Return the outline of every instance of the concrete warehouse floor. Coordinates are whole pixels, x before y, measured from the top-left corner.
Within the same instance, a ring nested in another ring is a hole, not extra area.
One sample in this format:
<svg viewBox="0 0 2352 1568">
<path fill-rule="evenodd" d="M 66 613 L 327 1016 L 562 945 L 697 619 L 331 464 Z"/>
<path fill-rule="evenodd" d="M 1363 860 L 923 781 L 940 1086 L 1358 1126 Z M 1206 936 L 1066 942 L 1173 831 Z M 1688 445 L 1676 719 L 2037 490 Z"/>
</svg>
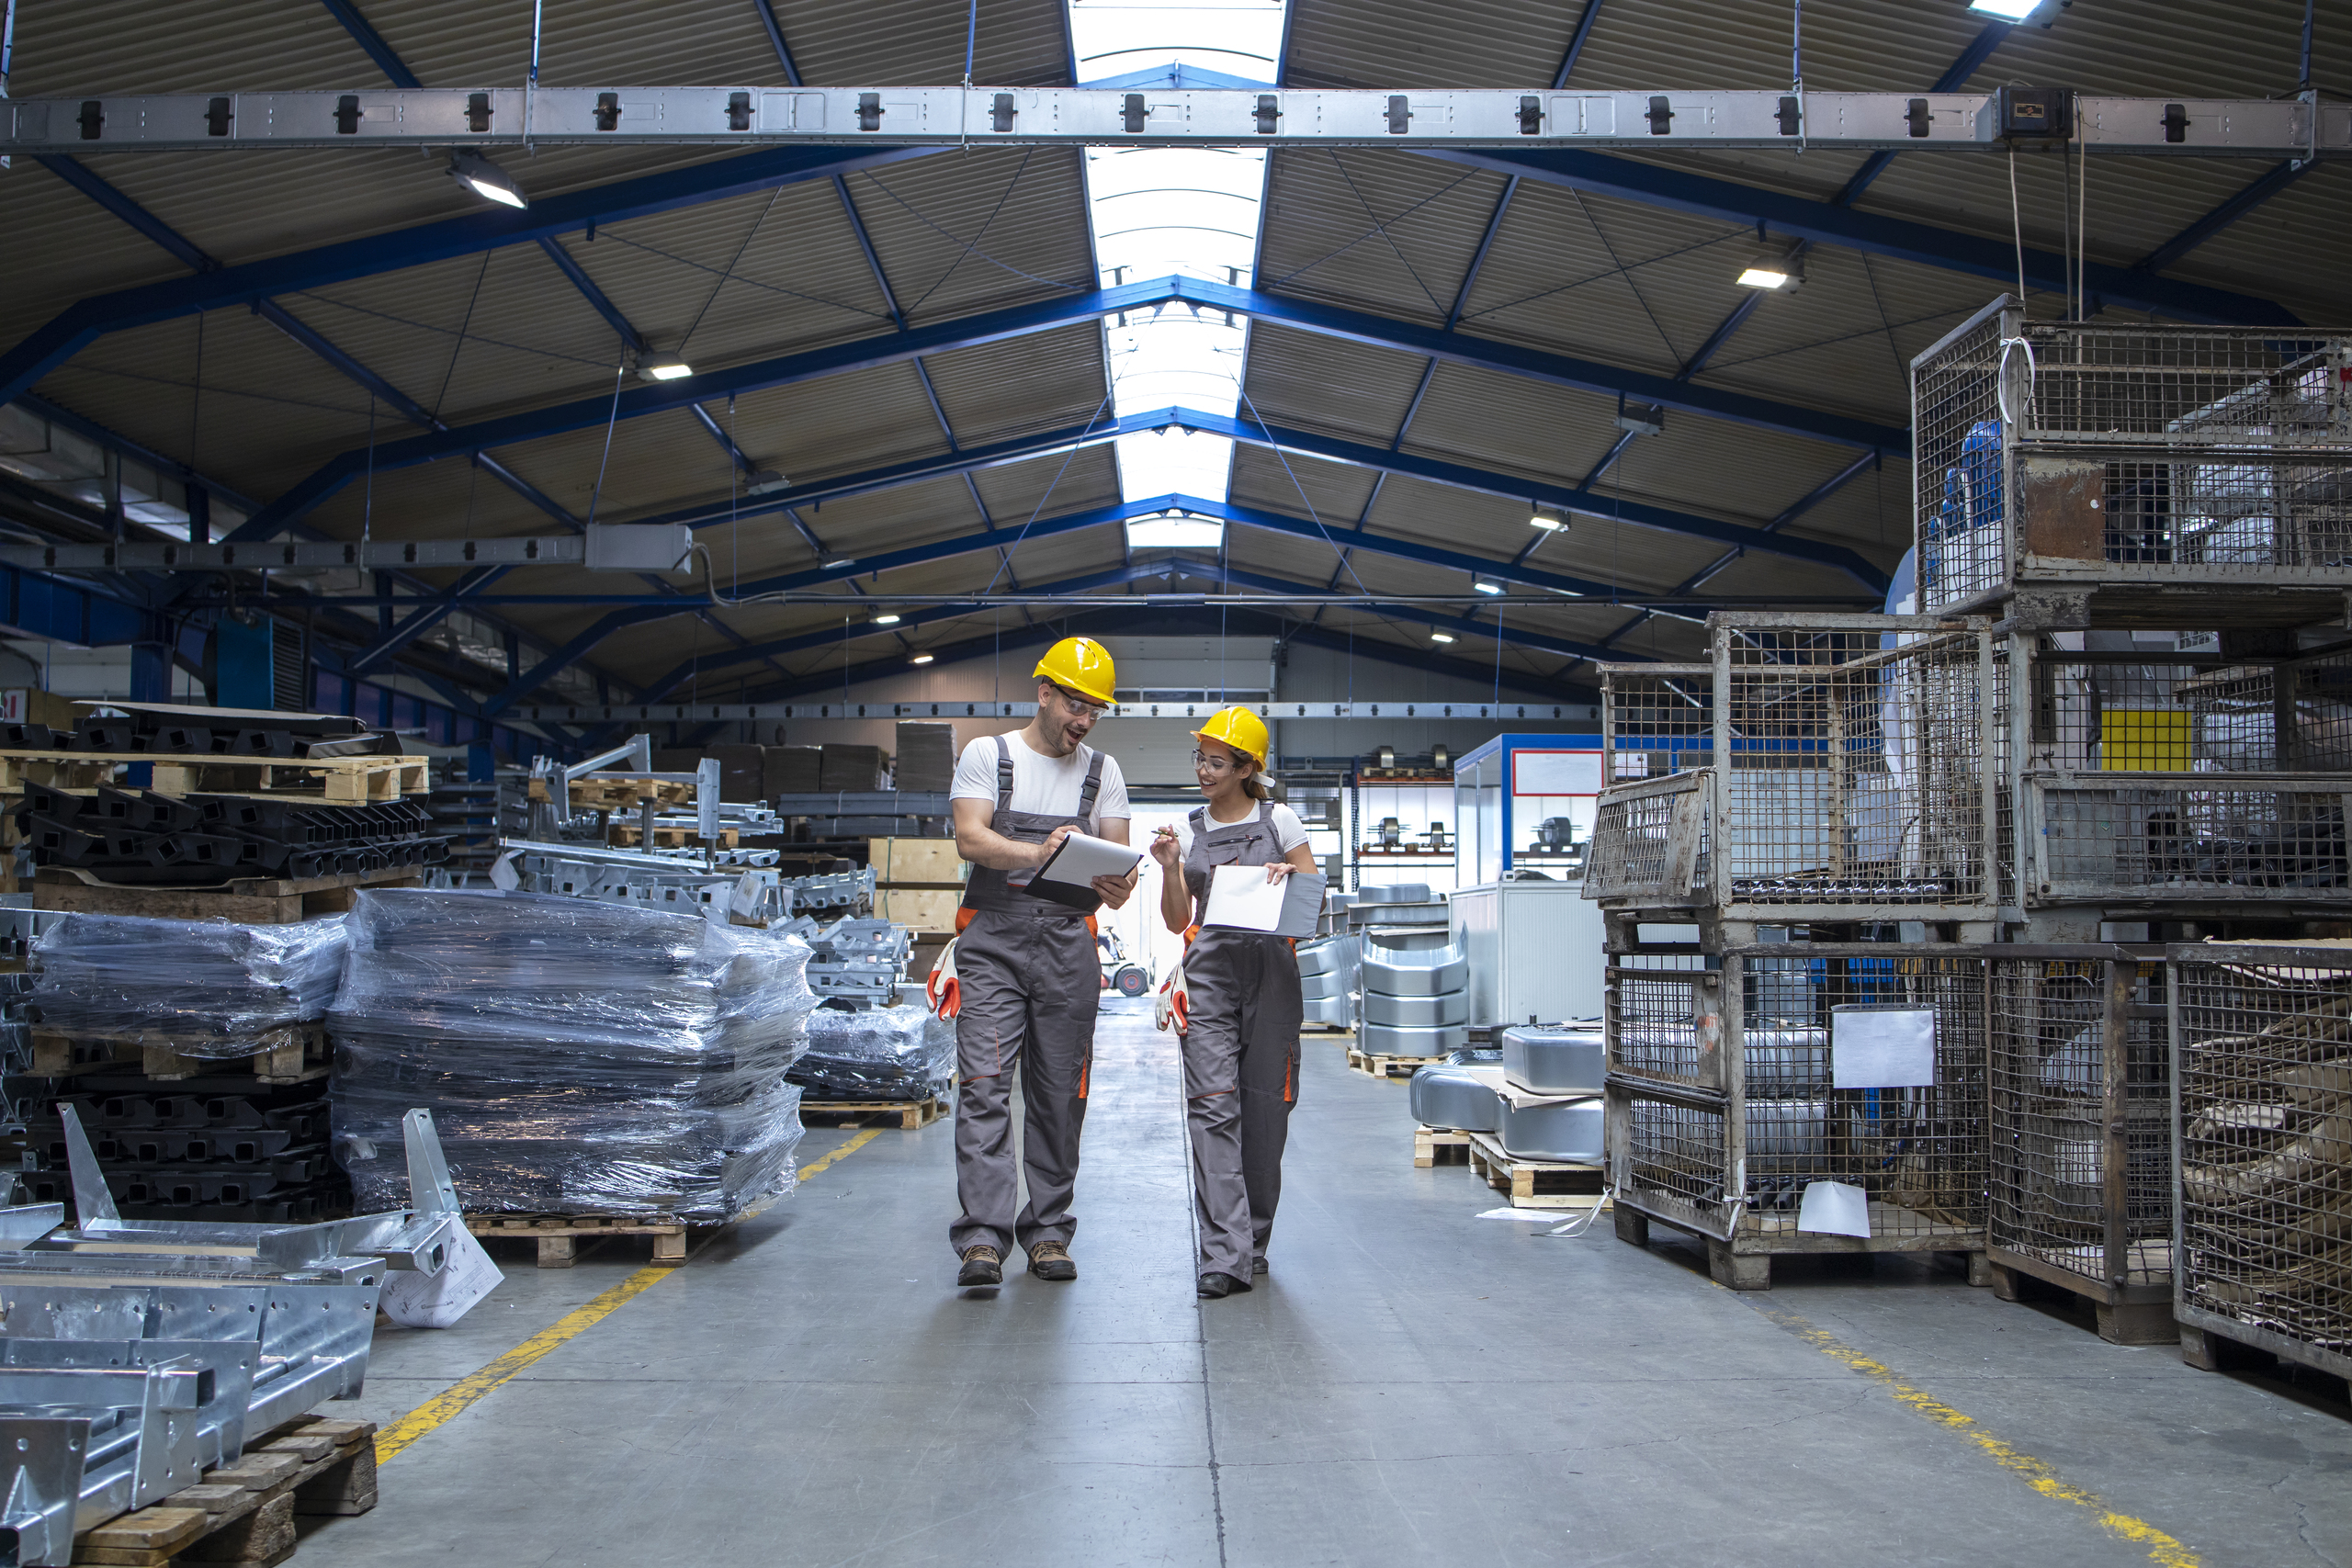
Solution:
<svg viewBox="0 0 2352 1568">
<path fill-rule="evenodd" d="M 2171 1348 L 2117 1348 L 2052 1310 L 2000 1303 L 1951 1272 L 1896 1261 L 1789 1269 L 1770 1295 L 1742 1296 L 1712 1285 L 1694 1247 L 1543 1238 L 1538 1225 L 1476 1217 L 1497 1201 L 1461 1168 L 1414 1170 L 1403 1088 L 1348 1072 L 1329 1039 L 1310 1037 L 1270 1275 L 1251 1295 L 1196 1303 L 1173 1052 L 1143 1005 L 1117 1003 L 1102 1018 L 1080 1197 L 1079 1283 L 1055 1286 L 1018 1275 L 998 1293 L 953 1291 L 951 1124 L 877 1134 L 761 1215 L 419 1438 L 384 1466 L 379 1507 L 313 1529 L 302 1560 L 322 1564 L 2352 1564 L 2352 1412 L 2312 1388 L 2185 1369 Z M 451 1332 L 379 1331 L 363 1414 L 388 1424 L 638 1271 L 644 1244 L 615 1243 L 570 1271 L 538 1271 L 515 1249 L 503 1287 Z M 804 1165 L 855 1135 L 816 1131 L 801 1147 Z"/>
</svg>

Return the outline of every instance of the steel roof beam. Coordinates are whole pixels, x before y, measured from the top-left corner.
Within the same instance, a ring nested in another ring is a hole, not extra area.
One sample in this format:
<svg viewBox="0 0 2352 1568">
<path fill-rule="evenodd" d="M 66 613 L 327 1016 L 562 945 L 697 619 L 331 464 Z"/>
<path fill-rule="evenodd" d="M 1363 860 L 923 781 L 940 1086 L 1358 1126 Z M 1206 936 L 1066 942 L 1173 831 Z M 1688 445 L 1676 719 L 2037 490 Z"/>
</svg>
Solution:
<svg viewBox="0 0 2352 1568">
<path fill-rule="evenodd" d="M 1951 93 L 1962 87 L 2008 37 L 2016 24 L 1996 20 L 1987 23 L 1928 90 L 1936 94 Z M 1833 205 L 1849 208 L 1885 170 L 1897 154 L 1887 150 L 1872 152 L 1831 201 Z"/>
<path fill-rule="evenodd" d="M 0 356 L 0 403 L 12 400 L 104 333 L 406 268 L 569 232 L 927 155 L 929 148 L 842 148 L 826 146 L 769 149 L 538 199 L 526 209 L 498 209 L 214 270 L 202 276 L 143 285 L 77 301 Z"/>
<path fill-rule="evenodd" d="M 1355 467 L 1426 479 L 1447 486 L 1532 502 L 1553 504 L 1592 517 L 1622 520 L 1647 527 L 1780 555 L 1843 572 L 1876 594 L 1885 592 L 1888 575 L 1848 547 L 1813 540 L 1774 536 L 1766 530 L 1603 495 L 1591 490 L 1528 479 L 1331 437 L 1292 427 L 1280 427 L 1177 409 L 1171 423 L 1182 427 L 1287 449 Z M 1343 530 L 1352 540 L 1358 529 Z"/>
<path fill-rule="evenodd" d="M 421 88 L 423 85 L 351 0 L 322 0 L 322 4 L 385 74 L 393 86 L 405 89 Z"/>
<path fill-rule="evenodd" d="M 2277 195 L 2316 166 L 2315 161 L 2289 162 L 2278 164 L 2170 238 L 2137 264 L 2134 271 L 2152 274 L 2163 271 Z"/>
<path fill-rule="evenodd" d="M 1092 291 L 874 336 L 608 395 L 603 394 L 340 454 L 284 493 L 230 536 L 230 543 L 266 537 L 306 514 L 363 473 L 409 467 L 677 409 L 723 395 L 773 389 L 911 359 L 919 355 L 1020 337 L 1156 305 L 1184 302 L 1334 336 L 1595 392 L 1612 393 L 1809 439 L 1908 455 L 1908 430 L 1736 393 L 1692 386 L 1652 374 L 1479 338 L 1468 338 L 1378 316 L 1188 277 L 1170 277 Z"/>
<path fill-rule="evenodd" d="M 1461 150 L 1416 148 L 1422 155 L 1747 228 L 1761 227 L 1787 236 L 2015 286 L 2018 259 L 2012 243 L 1853 209 L 1673 168 L 1574 148 Z M 2142 270 L 2093 263 L 2086 268 L 2088 289 L 2110 305 L 2188 321 L 2247 325 L 2301 325 L 2297 317 L 2277 303 L 2222 289 L 2156 276 Z M 2027 284 L 2054 293 L 2067 290 L 2071 262 L 2056 254 L 2030 248 L 2024 254 Z"/>
</svg>

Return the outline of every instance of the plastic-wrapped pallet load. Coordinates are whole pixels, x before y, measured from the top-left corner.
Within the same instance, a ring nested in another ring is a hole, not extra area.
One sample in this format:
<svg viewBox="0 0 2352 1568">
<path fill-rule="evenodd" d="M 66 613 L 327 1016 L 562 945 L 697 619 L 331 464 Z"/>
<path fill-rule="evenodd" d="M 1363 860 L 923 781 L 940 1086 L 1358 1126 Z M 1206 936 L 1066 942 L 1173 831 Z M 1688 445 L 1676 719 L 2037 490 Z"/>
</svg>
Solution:
<svg viewBox="0 0 2352 1568">
<path fill-rule="evenodd" d="M 700 918 L 556 896 L 405 889 L 364 893 L 348 919 L 352 954 L 329 1019 L 337 1048 L 334 1091 L 335 1154 L 351 1174 L 362 1211 L 393 1200 L 402 1189 L 400 1118 L 412 1106 L 432 1110 L 464 1208 L 470 1212 L 662 1215 L 714 1222 L 791 1184 L 801 1089 L 785 1078 L 806 1043 L 805 1020 L 817 1003 L 805 980 L 808 945 L 786 933 L 721 925 Z"/>
<path fill-rule="evenodd" d="M 27 1021 L 47 1032 L 170 1043 L 180 1055 L 216 1059 L 250 1056 L 275 1044 L 274 1033 L 322 1019 L 335 993 L 347 943 L 343 916 L 277 926 L 70 912 L 58 919 L 36 942 L 32 954 L 39 972 L 25 1008 Z"/>
<path fill-rule="evenodd" d="M 956 1028 L 918 1002 L 888 1007 L 850 1010 L 828 1005 L 819 1008 L 808 1017 L 808 1048 L 789 1074 L 793 1081 L 811 1090 L 811 1102 L 820 1098 L 911 1102 L 946 1094 L 956 1066 Z"/>
</svg>

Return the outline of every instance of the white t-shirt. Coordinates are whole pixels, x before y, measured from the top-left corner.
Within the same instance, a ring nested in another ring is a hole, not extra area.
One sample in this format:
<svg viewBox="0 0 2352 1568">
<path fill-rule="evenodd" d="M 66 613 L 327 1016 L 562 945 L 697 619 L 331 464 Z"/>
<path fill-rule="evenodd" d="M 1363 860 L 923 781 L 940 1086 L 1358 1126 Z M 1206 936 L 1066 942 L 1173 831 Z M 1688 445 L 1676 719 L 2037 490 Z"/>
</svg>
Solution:
<svg viewBox="0 0 2352 1568">
<path fill-rule="evenodd" d="M 1066 818 L 1077 813 L 1085 779 L 1097 751 L 1083 743 L 1069 756 L 1052 759 L 1035 751 L 1018 731 L 1005 737 L 1012 761 L 1014 782 L 1010 806 L 1014 812 Z M 998 795 L 998 748 L 996 737 L 981 737 L 967 743 L 959 757 L 951 789 L 951 798 L 987 801 L 992 811 Z M 1092 815 L 1086 826 L 1089 832 L 1100 837 L 1103 821 L 1130 819 L 1132 814 L 1126 787 L 1116 759 L 1105 754 Z"/>
<path fill-rule="evenodd" d="M 1217 822 L 1212 816 L 1208 820 L 1212 828 L 1229 828 L 1261 819 L 1268 821 L 1274 836 L 1278 855 L 1286 856 L 1292 849 L 1306 842 L 1308 834 L 1295 811 L 1285 804 L 1258 801 L 1250 816 L 1231 823 Z M 1190 853 L 1193 839 L 1190 813 L 1175 826 L 1180 844 L 1186 856 Z"/>
</svg>

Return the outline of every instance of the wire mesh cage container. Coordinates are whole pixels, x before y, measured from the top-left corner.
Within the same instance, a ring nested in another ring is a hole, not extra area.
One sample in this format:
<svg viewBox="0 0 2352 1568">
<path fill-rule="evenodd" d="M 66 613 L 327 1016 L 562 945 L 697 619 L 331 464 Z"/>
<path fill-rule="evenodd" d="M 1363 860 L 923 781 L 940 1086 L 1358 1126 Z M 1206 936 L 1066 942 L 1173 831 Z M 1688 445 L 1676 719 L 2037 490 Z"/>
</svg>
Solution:
<svg viewBox="0 0 2352 1568">
<path fill-rule="evenodd" d="M 2020 710 L 2016 750 L 2027 771 L 2060 773 L 2110 772 L 2233 773 L 2352 773 L 2352 644 L 2256 655 L 2224 649 L 2217 631 L 2132 631 L 2042 634 L 2022 650 L 2031 693 Z"/>
<path fill-rule="evenodd" d="M 2100 1336 L 2119 1344 L 2169 1343 L 2177 1337 L 2172 1314 L 2173 1182 L 2165 969 L 2153 948 L 2141 956 L 2116 946 L 2021 946 L 1988 959 L 1988 1256 L 1997 1294 L 2015 1300 L 2019 1273 L 2050 1282 L 2092 1301 Z"/>
<path fill-rule="evenodd" d="M 1920 606 L 1933 611 L 1977 606 L 2038 584 L 2093 589 L 2092 604 L 2129 615 L 2135 589 L 2346 587 L 2352 575 L 2352 334 L 2297 330 L 2029 322 L 2014 299 L 2001 297 L 1911 362 Z M 2247 594 L 2246 610 L 2274 625 L 2330 617 L 2313 599 Z"/>
<path fill-rule="evenodd" d="M 2001 674 L 1986 625 L 1922 616 L 1749 614 L 1712 616 L 1711 744 L 1703 753 L 1710 765 L 1610 785 L 1600 797 L 1585 896 L 1626 905 L 1709 907 L 1728 918 L 1756 919 L 1992 919 L 1998 894 L 1991 838 L 1998 772 L 1984 765 L 2001 742 Z M 1638 687 L 1611 705 L 1614 734 L 1639 735 L 1657 708 Z"/>
<path fill-rule="evenodd" d="M 1713 665 L 1695 663 L 1645 663 L 1600 665 L 1602 686 L 1602 748 L 1610 761 L 1606 782 L 1632 782 L 1703 767 L 1712 763 L 1714 731 L 1713 702 Z"/>
<path fill-rule="evenodd" d="M 2175 1314 L 2181 1325 L 2184 1359 L 2210 1368 L 2216 1363 L 2211 1335 L 2344 1376 L 2352 1376 L 2352 944 L 2282 945 L 2211 942 L 2173 945 L 2167 953 L 2173 998 L 2172 1070 L 2177 1088 L 2172 1128 L 2178 1170 Z"/>
<path fill-rule="evenodd" d="M 1681 957 L 1682 967 L 1649 967 L 1635 954 L 1611 954 L 1607 978 L 1611 1175 L 1620 1235 L 1639 1242 L 1654 1220 L 1704 1238 L 1713 1277 L 1735 1289 L 1769 1289 L 1773 1255 L 1892 1251 L 1983 1254 L 1985 1232 L 1985 961 L 1947 944 L 1792 942 L 1730 946 L 1718 957 Z M 1860 1014 L 1892 1011 L 1923 1030 L 1928 1072 L 1905 1087 L 1840 1088 L 1836 1047 L 1847 1036 L 1851 1076 L 1860 1076 Z M 1807 1190 L 1832 1182 L 1866 1209 L 1866 1235 L 1804 1228 Z"/>
</svg>

